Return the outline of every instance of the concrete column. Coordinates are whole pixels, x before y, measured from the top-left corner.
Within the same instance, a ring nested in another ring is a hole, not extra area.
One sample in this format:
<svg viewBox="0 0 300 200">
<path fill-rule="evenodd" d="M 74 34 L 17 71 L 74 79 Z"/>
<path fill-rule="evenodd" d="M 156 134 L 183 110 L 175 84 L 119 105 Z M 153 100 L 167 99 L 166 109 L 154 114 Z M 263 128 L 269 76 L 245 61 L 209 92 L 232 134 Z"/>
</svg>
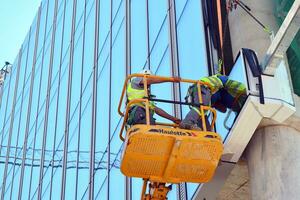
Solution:
<svg viewBox="0 0 300 200">
<path fill-rule="evenodd" d="M 300 199 L 300 115 L 296 114 L 283 124 L 276 124 L 276 122 L 271 122 L 263 128 L 259 128 L 254 134 L 245 152 L 248 164 L 250 183 L 250 193 L 251 199 L 260 200 L 277 200 L 286 199 L 293 200 Z M 235 57 L 241 48 L 250 48 L 257 52 L 259 59 L 261 62 L 271 42 L 269 35 L 243 10 L 239 7 L 229 14 L 229 24 L 233 53 Z M 263 23 L 276 33 L 278 28 L 274 15 L 274 7 L 273 0 L 244 0 L 243 2 L 249 6 L 252 10 L 251 12 Z M 300 112 L 300 107 L 298 104 L 296 113 Z M 266 118 L 261 125 L 266 125 Z"/>
<path fill-rule="evenodd" d="M 287 126 L 277 125 L 262 128 L 256 131 L 249 144 L 245 153 L 248 163 L 250 182 L 250 193 L 251 199 L 262 200 L 280 200 L 285 199 L 294 200 L 299 199 L 300 195 L 300 131 Z"/>
<path fill-rule="evenodd" d="M 256 22 L 243 10 L 238 6 L 237 9 L 232 11 L 229 15 L 229 25 L 232 44 L 233 56 L 235 57 L 241 48 L 248 48 L 252 49 L 257 52 L 260 61 L 265 54 L 271 42 L 270 36 L 266 33 L 260 25 Z M 243 0 L 243 2 L 251 8 L 251 13 L 258 18 L 261 22 L 267 26 L 276 33 L 278 28 L 274 15 L 274 7 L 273 0 Z"/>
</svg>

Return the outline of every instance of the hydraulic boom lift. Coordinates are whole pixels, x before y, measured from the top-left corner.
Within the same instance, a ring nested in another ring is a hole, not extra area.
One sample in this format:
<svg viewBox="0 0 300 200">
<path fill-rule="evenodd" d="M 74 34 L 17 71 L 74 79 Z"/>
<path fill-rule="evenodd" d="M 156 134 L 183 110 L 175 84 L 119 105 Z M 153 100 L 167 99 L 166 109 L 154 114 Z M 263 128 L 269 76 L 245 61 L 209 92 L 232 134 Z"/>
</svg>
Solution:
<svg viewBox="0 0 300 200">
<path fill-rule="evenodd" d="M 131 74 L 125 81 L 118 109 L 119 114 L 125 118 L 120 132 L 120 139 L 125 142 L 125 147 L 123 151 L 121 165 L 121 172 L 126 176 L 143 178 L 144 182 L 141 195 L 141 200 L 163 200 L 167 199 L 167 194 L 171 189 L 171 185 L 167 186 L 166 183 L 170 184 L 184 182 L 202 183 L 210 181 L 213 176 L 223 151 L 223 146 L 221 138 L 218 134 L 212 131 L 208 131 L 206 126 L 204 114 L 207 110 L 212 113 L 211 127 L 213 128 L 216 118 L 216 111 L 210 107 L 202 105 L 202 96 L 199 95 L 199 108 L 202 115 L 202 120 L 203 130 L 190 130 L 180 129 L 176 124 L 158 123 L 154 125 L 150 125 L 149 106 L 149 101 L 156 101 L 148 96 L 147 82 L 147 78 L 154 78 L 174 82 L 173 78 L 158 76 L 139 74 Z M 141 99 L 135 99 L 127 103 L 125 112 L 121 112 L 121 106 L 126 92 L 127 84 L 133 77 L 143 77 L 145 97 Z M 134 104 L 142 102 L 145 106 L 146 114 L 146 124 L 140 124 L 129 127 L 126 124 L 130 107 Z M 181 82 L 197 84 L 199 94 L 201 94 L 201 85 L 204 84 L 208 87 L 211 87 L 207 84 L 200 81 L 181 79 Z M 167 100 L 156 100 L 171 103 L 190 105 L 189 103 L 169 101 Z M 126 126 L 126 135 L 124 139 L 122 134 Z M 147 189 L 148 184 L 148 193 L 146 193 Z"/>
</svg>

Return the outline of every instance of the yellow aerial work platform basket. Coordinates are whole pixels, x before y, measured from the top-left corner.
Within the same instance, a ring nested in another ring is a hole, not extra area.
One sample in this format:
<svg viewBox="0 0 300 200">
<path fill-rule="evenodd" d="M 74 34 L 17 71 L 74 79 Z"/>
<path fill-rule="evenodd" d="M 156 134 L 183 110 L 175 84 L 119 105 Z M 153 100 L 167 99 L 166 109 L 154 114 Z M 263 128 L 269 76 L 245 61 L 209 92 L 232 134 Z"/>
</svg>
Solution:
<svg viewBox="0 0 300 200">
<path fill-rule="evenodd" d="M 202 119 L 203 131 L 193 130 L 187 130 L 178 128 L 173 124 L 156 123 L 156 125 L 150 125 L 149 114 L 149 99 L 134 99 L 127 104 L 125 115 L 120 110 L 122 99 L 124 95 L 128 80 L 133 77 L 144 77 L 145 97 L 148 97 L 147 86 L 147 78 L 152 77 L 164 79 L 172 79 L 172 78 L 144 75 L 139 75 L 135 74 L 128 77 L 125 82 L 122 95 L 119 106 L 119 113 L 124 116 L 124 122 L 121 129 L 120 137 L 125 143 L 120 167 L 123 174 L 130 177 L 137 177 L 146 179 L 153 182 L 170 183 L 190 182 L 199 183 L 208 182 L 213 176 L 223 151 L 222 139 L 217 133 L 208 131 L 206 125 L 205 120 Z M 138 102 L 144 104 L 146 109 L 147 124 L 142 124 L 131 126 L 127 131 L 125 139 L 122 135 L 128 116 L 128 111 L 131 105 Z M 211 126 L 212 128 L 215 122 L 216 114 L 215 110 L 210 107 L 201 105 L 200 110 L 203 117 L 205 110 L 209 110 L 213 115 Z M 182 79 L 181 82 L 198 83 L 198 93 L 201 94 L 200 81 L 186 80 Z M 199 94 L 200 104 L 202 101 L 202 96 Z"/>
<path fill-rule="evenodd" d="M 211 179 L 218 164 L 223 148 L 222 142 L 220 137 L 217 133 L 199 131 L 169 128 L 161 126 L 135 125 L 128 130 L 121 165 L 121 170 L 124 175 L 132 177 L 138 177 L 148 179 L 152 181 L 173 183 L 188 182 L 202 183 L 207 182 Z"/>
</svg>

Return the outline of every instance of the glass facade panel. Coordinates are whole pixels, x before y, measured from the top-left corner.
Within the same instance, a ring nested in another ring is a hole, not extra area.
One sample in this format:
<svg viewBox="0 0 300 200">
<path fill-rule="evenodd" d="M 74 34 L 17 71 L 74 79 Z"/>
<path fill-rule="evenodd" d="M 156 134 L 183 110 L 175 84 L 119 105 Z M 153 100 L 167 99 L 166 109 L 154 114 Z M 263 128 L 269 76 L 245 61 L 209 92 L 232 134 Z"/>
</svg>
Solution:
<svg viewBox="0 0 300 200">
<path fill-rule="evenodd" d="M 227 127 L 231 128 L 233 125 L 235 121 L 237 114 L 238 113 L 233 112 L 230 114 L 227 120 L 224 120 L 227 118 L 226 117 L 230 111 L 228 108 L 226 113 L 224 113 L 217 111 L 218 119 L 217 117 L 216 129 L 223 139 L 225 141 L 229 133 L 229 130 L 224 126 L 226 125 Z M 241 53 L 238 58 L 237 58 L 233 67 L 230 73 L 229 78 L 229 79 L 238 81 L 242 83 L 248 88 L 247 86 L 248 84 L 246 74 L 246 70 L 244 57 Z"/>
<path fill-rule="evenodd" d="M 147 23 L 146 14 L 146 1 L 135 0 L 131 0 L 131 38 L 132 36 L 131 45 L 131 55 L 132 53 L 131 60 L 131 69 L 132 73 L 136 73 L 140 71 L 146 60 L 147 56 L 147 34 L 146 21 Z M 139 55 L 137 56 L 132 56 L 134 55 Z"/>
<path fill-rule="evenodd" d="M 20 125 L 22 118 L 21 118 L 23 110 L 23 105 L 24 87 L 24 83 L 26 76 L 27 70 L 26 61 L 28 49 L 28 44 L 30 35 L 27 35 L 24 42 L 23 46 L 21 50 L 22 55 L 20 63 L 20 66 L 24 66 L 25 67 L 20 67 L 19 78 L 16 100 L 15 109 L 14 119 L 12 133 L 12 137 L 10 146 L 11 146 L 10 152 L 11 158 L 11 162 L 14 163 L 18 163 L 17 159 L 19 151 L 19 146 L 20 128 L 19 124 Z M 11 179 L 7 179 L 11 181 L 11 182 L 8 187 L 9 189 L 10 187 L 10 198 L 16 198 L 16 193 L 12 192 L 14 191 L 14 186 L 17 184 L 18 176 L 14 176 L 16 175 L 16 167 L 18 170 L 18 166 L 14 165 L 13 166 L 9 168 L 8 175 L 9 176 L 11 176 Z"/>
<path fill-rule="evenodd" d="M 17 199 L 59 199 L 64 191 L 66 199 L 88 199 L 93 191 L 95 199 L 125 199 L 125 186 L 131 186 L 131 200 L 139 199 L 142 186 L 142 179 L 132 178 L 131 185 L 127 185 L 125 178 L 120 171 L 121 158 L 123 144 L 118 135 L 123 121 L 117 111 L 119 100 L 127 72 L 136 73 L 144 69 L 149 69 L 158 76 L 171 76 L 177 67 L 178 75 L 184 78 L 197 79 L 208 74 L 201 1 L 193 0 L 131 0 L 112 0 L 108 1 L 92 0 L 43 0 L 24 43 L 2 88 L 3 94 L 0 100 L 0 134 L 1 150 L 0 175 L 2 182 L 1 192 L 4 198 Z M 158 99 L 174 100 L 175 92 L 171 83 L 165 83 L 158 85 L 153 85 L 151 89 Z M 169 195 L 169 199 L 177 199 L 185 192 L 190 200 L 198 184 L 185 184 L 184 191 L 178 192 L 175 184 Z M 157 103 L 157 106 L 175 116 L 174 105 L 167 103 Z M 183 100 L 189 84 L 183 84 L 177 92 L 181 94 Z M 163 123 L 169 121 L 155 115 L 156 120 Z M 130 23 L 126 23 L 126 14 L 130 11 Z M 183 117 L 188 111 L 189 107 L 183 106 Z M 9 135 L 10 123 L 12 124 L 11 139 Z M 17 77 L 18 62 L 20 67 L 19 77 Z M 126 37 L 131 39 L 126 47 Z M 127 67 L 126 58 L 132 62 Z M 16 93 L 15 105 L 13 105 L 15 89 Z M 8 162 L 5 157 L 9 148 Z M 6 167 L 8 176 L 3 176 Z M 169 23 L 173 18 L 176 24 Z M 92 151 L 94 143 L 96 151 Z M 170 1 L 174 7 L 170 8 Z M 171 13 L 171 8 L 176 12 Z"/>
</svg>

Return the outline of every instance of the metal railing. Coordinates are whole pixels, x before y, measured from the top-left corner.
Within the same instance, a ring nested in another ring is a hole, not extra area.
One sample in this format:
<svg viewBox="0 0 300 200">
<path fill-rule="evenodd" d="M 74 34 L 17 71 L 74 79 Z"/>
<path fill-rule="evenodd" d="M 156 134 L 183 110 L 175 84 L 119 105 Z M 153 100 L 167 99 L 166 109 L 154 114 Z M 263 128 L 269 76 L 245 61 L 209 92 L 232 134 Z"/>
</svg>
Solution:
<svg viewBox="0 0 300 200">
<path fill-rule="evenodd" d="M 128 119 L 130 107 L 138 103 L 142 103 L 145 105 L 146 117 L 146 125 L 150 125 L 150 101 L 157 101 L 149 97 L 148 91 L 147 80 L 153 78 L 165 82 L 177 83 L 179 82 L 186 83 L 197 84 L 198 94 L 201 94 L 201 86 L 207 87 L 211 90 L 212 88 L 210 84 L 204 82 L 199 80 L 182 79 L 178 80 L 172 77 L 168 77 L 151 75 L 139 74 L 131 74 L 125 80 L 123 88 L 118 107 L 118 113 L 124 117 L 119 136 L 122 141 L 126 141 L 122 134 Z M 144 98 L 134 99 L 128 102 L 127 103 L 126 108 L 124 112 L 121 111 L 123 101 L 129 81 L 133 78 L 137 78 L 137 77 L 142 77 L 143 79 L 144 94 L 145 92 Z M 203 100 L 202 95 L 198 95 L 200 104 L 195 104 L 183 102 L 179 102 L 166 100 L 157 100 L 167 103 L 186 105 L 197 107 L 199 107 L 199 109 L 201 116 L 203 131 L 207 132 L 205 113 L 206 111 L 210 111 L 213 114 L 211 126 L 213 128 L 216 120 L 216 113 L 215 109 L 214 109 L 209 106 L 203 105 Z M 157 122 L 154 124 L 165 126 L 178 127 L 178 124 L 166 123 Z"/>
</svg>

